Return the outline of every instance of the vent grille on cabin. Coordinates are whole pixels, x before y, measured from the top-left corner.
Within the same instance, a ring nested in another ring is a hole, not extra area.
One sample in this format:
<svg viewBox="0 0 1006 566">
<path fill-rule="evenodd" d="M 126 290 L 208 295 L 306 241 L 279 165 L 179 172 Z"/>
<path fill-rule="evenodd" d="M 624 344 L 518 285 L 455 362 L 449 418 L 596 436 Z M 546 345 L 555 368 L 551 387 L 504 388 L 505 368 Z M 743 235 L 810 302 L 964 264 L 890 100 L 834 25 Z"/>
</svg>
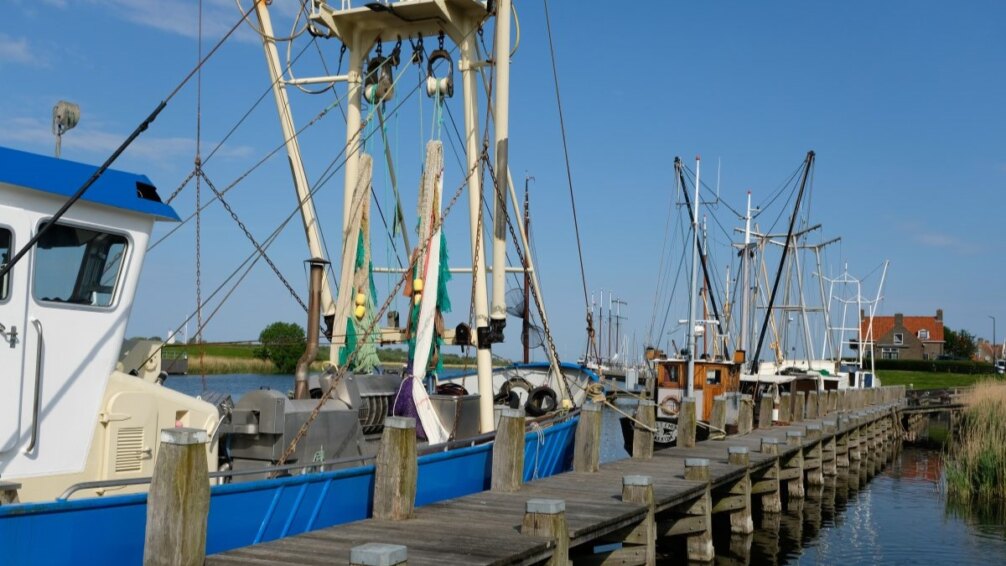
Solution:
<svg viewBox="0 0 1006 566">
<path fill-rule="evenodd" d="M 140 471 L 142 466 L 143 443 L 144 427 L 126 427 L 118 430 L 116 438 L 115 472 L 120 473 Z"/>
</svg>

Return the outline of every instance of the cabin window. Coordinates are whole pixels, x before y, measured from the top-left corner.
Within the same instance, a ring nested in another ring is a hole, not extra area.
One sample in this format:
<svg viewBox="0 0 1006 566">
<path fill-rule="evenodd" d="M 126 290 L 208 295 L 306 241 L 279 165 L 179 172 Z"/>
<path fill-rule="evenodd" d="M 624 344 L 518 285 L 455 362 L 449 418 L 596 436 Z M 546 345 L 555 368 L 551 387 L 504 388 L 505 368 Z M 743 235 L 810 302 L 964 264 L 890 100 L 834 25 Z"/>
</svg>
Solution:
<svg viewBox="0 0 1006 566">
<path fill-rule="evenodd" d="M 35 271 L 33 287 L 36 299 L 43 302 L 102 307 L 110 307 L 115 297 L 127 247 L 127 239 L 123 236 L 80 227 L 56 224 L 41 237 L 35 253 Z"/>
<path fill-rule="evenodd" d="M 0 228 L 0 267 L 5 266 L 8 262 L 12 253 L 12 232 L 4 228 Z M 7 300 L 9 291 L 9 272 L 0 279 L 0 302 Z"/>
<path fill-rule="evenodd" d="M 707 369 L 706 372 L 706 383 L 710 385 L 719 385 L 721 382 L 721 370 L 717 369 Z"/>
<path fill-rule="evenodd" d="M 903 345 L 904 341 L 904 334 L 902 333 L 897 333 L 893 334 L 893 344 L 896 345 Z"/>
</svg>

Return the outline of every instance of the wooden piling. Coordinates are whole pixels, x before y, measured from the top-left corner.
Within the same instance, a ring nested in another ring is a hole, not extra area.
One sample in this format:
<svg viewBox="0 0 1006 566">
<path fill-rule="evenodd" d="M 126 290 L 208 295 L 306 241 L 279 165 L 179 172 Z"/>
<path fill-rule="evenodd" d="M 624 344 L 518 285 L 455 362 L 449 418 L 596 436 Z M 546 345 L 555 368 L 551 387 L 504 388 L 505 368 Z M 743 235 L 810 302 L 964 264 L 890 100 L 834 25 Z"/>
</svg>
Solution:
<svg viewBox="0 0 1006 566">
<path fill-rule="evenodd" d="M 205 430 L 190 428 L 170 428 L 161 430 L 159 447 L 147 499 L 147 511 L 143 560 L 144 566 L 174 566 L 203 565 L 206 555 L 206 534 L 210 495 L 206 448 L 208 436 Z"/>
<path fill-rule="evenodd" d="M 812 391 L 807 393 L 806 419 L 810 420 L 817 419 L 819 415 L 819 393 L 816 391 Z"/>
<path fill-rule="evenodd" d="M 750 433 L 753 428 L 753 401 L 751 396 L 747 395 L 743 395 L 740 400 L 740 404 L 738 412 L 738 425 L 737 435 L 745 435 Z"/>
<path fill-rule="evenodd" d="M 682 400 L 679 413 L 678 424 L 678 445 L 690 448 L 695 446 L 696 438 L 696 406 L 695 399 L 691 397 L 686 397 Z"/>
<path fill-rule="evenodd" d="M 524 459 L 525 449 L 525 418 L 523 413 L 520 409 L 505 408 L 501 410 L 495 440 L 493 444 L 493 460 L 491 482 L 491 491 L 506 492 L 515 492 L 519 490 L 523 482 Z"/>
<path fill-rule="evenodd" d="M 778 417 L 778 421 L 781 423 L 787 423 L 791 422 L 792 406 L 793 402 L 791 393 L 785 392 L 780 395 L 780 403 Z"/>
<path fill-rule="evenodd" d="M 698 519 L 693 526 L 693 531 L 686 535 L 687 556 L 690 561 L 705 562 L 712 561 L 715 557 L 715 550 L 713 544 L 711 515 L 712 505 L 710 492 L 708 485 L 703 495 L 686 508 L 685 513 L 690 516 Z M 710 478 L 709 467 L 709 460 L 702 458 L 685 458 L 685 479 L 709 482 Z"/>
<path fill-rule="evenodd" d="M 771 395 L 765 394 L 760 399 L 758 423 L 758 428 L 763 429 L 770 428 L 773 424 L 773 417 L 774 401 Z"/>
<path fill-rule="evenodd" d="M 805 416 L 806 396 L 805 392 L 801 391 L 795 394 L 793 398 L 793 407 L 791 417 L 791 422 L 800 422 L 804 420 Z"/>
<path fill-rule="evenodd" d="M 635 417 L 640 423 L 634 425 L 632 459 L 646 460 L 652 458 L 653 454 L 654 431 L 656 424 L 656 405 L 654 401 L 646 400 L 641 400 L 638 404 Z"/>
<path fill-rule="evenodd" d="M 716 431 L 725 431 L 726 427 L 727 415 L 726 396 L 720 395 L 714 398 L 709 422 L 711 430 Z"/>
<path fill-rule="evenodd" d="M 408 417 L 394 417 L 386 417 L 376 460 L 373 514 L 374 518 L 392 520 L 403 520 L 411 517 L 414 509 L 418 468 L 416 446 L 415 419 Z"/>
<path fill-rule="evenodd" d="M 806 484 L 810 486 L 820 486 L 824 484 L 824 479 L 822 465 L 822 427 L 820 423 L 809 423 L 806 427 L 806 439 L 812 442 L 809 445 L 805 444 L 804 453 L 804 469 Z"/>
<path fill-rule="evenodd" d="M 799 449 L 784 458 L 781 464 L 780 479 L 786 482 L 788 496 L 790 500 L 805 498 L 803 463 L 803 449 Z M 796 430 L 791 431 L 787 431 L 787 445 L 790 446 L 802 447 L 803 441 L 803 432 Z"/>
<path fill-rule="evenodd" d="M 602 440 L 602 405 L 589 401 L 582 406 L 574 440 L 574 449 L 573 470 L 580 472 L 597 472 L 599 468 L 600 452 Z"/>
<path fill-rule="evenodd" d="M 652 477 L 637 475 L 625 475 L 622 481 L 622 501 L 639 504 L 646 506 L 648 510 L 645 519 L 628 533 L 623 541 L 623 547 L 631 551 L 634 546 L 641 546 L 645 548 L 644 564 L 651 566 L 656 564 L 656 549 L 657 527 L 655 517 L 655 501 Z M 617 555 L 609 558 L 618 561 Z"/>
<path fill-rule="evenodd" d="M 570 542 L 565 511 L 565 501 L 553 499 L 529 499 L 526 503 L 525 512 L 522 522 L 520 532 L 525 535 L 551 539 L 556 543 L 551 558 L 545 563 L 551 566 L 565 566 L 569 564 L 569 554 Z"/>
<path fill-rule="evenodd" d="M 731 484 L 727 491 L 727 495 L 715 502 L 713 512 L 728 512 L 732 534 L 751 534 L 754 530 L 751 507 L 751 490 L 752 484 L 749 470 L 750 462 L 749 448 L 741 446 L 730 446 L 728 450 L 728 460 L 730 464 L 743 467 L 746 471 L 741 478 Z"/>
</svg>

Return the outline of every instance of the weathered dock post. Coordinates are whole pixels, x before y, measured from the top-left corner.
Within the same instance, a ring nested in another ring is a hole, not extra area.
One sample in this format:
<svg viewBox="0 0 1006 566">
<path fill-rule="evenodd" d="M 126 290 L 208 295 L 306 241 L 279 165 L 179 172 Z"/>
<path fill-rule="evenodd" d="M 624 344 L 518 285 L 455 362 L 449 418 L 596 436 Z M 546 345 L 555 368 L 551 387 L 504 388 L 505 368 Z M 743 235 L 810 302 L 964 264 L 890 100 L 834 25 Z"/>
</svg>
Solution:
<svg viewBox="0 0 1006 566">
<path fill-rule="evenodd" d="M 753 428 L 753 415 L 754 409 L 752 396 L 747 395 L 741 395 L 740 404 L 738 411 L 738 426 L 737 435 L 745 435 L 750 433 Z"/>
<path fill-rule="evenodd" d="M 730 446 L 728 450 L 728 460 L 730 464 L 743 467 L 745 472 L 741 478 L 725 487 L 717 489 L 713 495 L 714 499 L 712 513 L 728 513 L 732 534 L 749 534 L 753 532 L 754 528 L 751 510 L 751 480 L 749 471 L 750 459 L 748 448 L 740 446 Z"/>
<path fill-rule="evenodd" d="M 771 395 L 763 394 L 759 403 L 758 428 L 763 429 L 770 428 L 773 424 L 773 417 L 774 401 Z"/>
<path fill-rule="evenodd" d="M 778 418 L 777 420 L 781 423 L 787 423 L 791 422 L 791 417 L 793 401 L 791 393 L 787 392 L 783 392 L 780 397 L 781 400 L 779 408 Z"/>
<path fill-rule="evenodd" d="M 690 561 L 705 562 L 712 561 L 715 557 L 715 551 L 713 541 L 711 513 L 712 509 L 710 489 L 708 485 L 710 480 L 709 460 L 704 458 L 685 458 L 685 480 L 704 481 L 707 485 L 703 495 L 686 508 L 685 513 L 693 517 L 692 530 L 686 536 L 687 557 Z"/>
<path fill-rule="evenodd" d="M 819 415 L 819 395 L 818 391 L 810 391 L 807 394 L 806 419 L 810 420 L 817 419 Z"/>
<path fill-rule="evenodd" d="M 805 419 L 806 393 L 802 391 L 798 391 L 793 398 L 793 407 L 791 417 L 791 422 L 800 422 Z"/>
<path fill-rule="evenodd" d="M 836 467 L 846 472 L 850 465 L 849 452 L 849 429 L 850 425 L 848 415 L 844 414 L 840 414 L 836 420 L 837 429 L 835 446 L 836 452 Z"/>
<path fill-rule="evenodd" d="M 573 470 L 579 472 L 595 472 L 599 470 L 600 451 L 602 440 L 602 405 L 594 402 L 588 402 L 582 406 L 574 440 L 574 447 Z"/>
<path fill-rule="evenodd" d="M 711 431 L 724 431 L 724 434 L 726 429 L 727 414 L 726 397 L 722 395 L 719 395 L 714 398 L 709 422 Z"/>
<path fill-rule="evenodd" d="M 830 415 L 835 413 L 838 409 L 837 403 L 838 399 L 838 390 L 830 390 L 827 394 L 827 412 L 826 414 Z"/>
<path fill-rule="evenodd" d="M 376 460 L 373 511 L 374 518 L 392 520 L 404 520 L 410 518 L 414 509 L 418 470 L 416 441 L 415 418 L 394 416 L 386 418 Z"/>
<path fill-rule="evenodd" d="M 641 400 L 638 405 L 635 418 L 640 422 L 634 424 L 632 459 L 637 459 L 646 460 L 652 458 L 653 454 L 654 438 L 654 432 L 656 424 L 656 402 L 649 400 Z"/>
<path fill-rule="evenodd" d="M 778 458 L 769 467 L 764 469 L 760 476 L 754 478 L 752 485 L 752 495 L 760 497 L 761 508 L 763 513 L 781 513 L 783 509 L 780 488 L 780 464 Z M 780 452 L 779 445 L 779 439 L 772 437 L 762 437 L 760 451 L 764 454 L 770 454 L 778 456 Z"/>
<path fill-rule="evenodd" d="M 825 419 L 823 422 L 823 429 L 824 439 L 822 447 L 822 472 L 824 476 L 832 477 L 837 475 L 837 421 L 834 419 Z"/>
<path fill-rule="evenodd" d="M 657 528 L 655 516 L 655 501 L 652 477 L 639 475 L 625 475 L 622 482 L 622 501 L 630 503 L 634 503 L 646 506 L 648 510 L 645 519 L 628 533 L 622 542 L 624 554 L 617 551 L 608 559 L 612 561 L 619 560 L 631 563 L 642 563 L 648 566 L 654 566 L 656 562 L 656 548 Z M 614 556 L 621 553 L 623 556 Z"/>
<path fill-rule="evenodd" d="M 369 543 L 351 548 L 349 562 L 350 566 L 407 566 L 407 547 L 400 545 L 377 543 Z"/>
<path fill-rule="evenodd" d="M 205 562 L 207 522 L 210 495 L 206 448 L 208 436 L 205 430 L 190 428 L 169 428 L 161 430 L 159 448 L 150 485 L 148 498 L 143 560 L 144 566 L 168 566 L 201 565 Z"/>
<path fill-rule="evenodd" d="M 802 500 L 805 496 L 803 462 L 803 451 L 802 449 L 804 432 L 797 430 L 787 431 L 787 445 L 790 447 L 796 447 L 797 449 L 783 459 L 780 479 L 786 481 L 787 485 L 787 493 L 790 501 L 795 500 Z"/>
<path fill-rule="evenodd" d="M 678 446 L 690 448 L 695 447 L 696 435 L 696 413 L 695 398 L 691 397 L 686 397 L 682 399 L 679 413 L 678 424 Z"/>
<path fill-rule="evenodd" d="M 811 442 L 804 449 L 804 469 L 807 486 L 820 486 L 824 484 L 824 480 L 822 466 L 823 455 L 822 454 L 822 436 L 823 438 L 822 425 L 819 423 L 808 423 L 806 427 L 806 438 Z"/>
<path fill-rule="evenodd" d="M 570 543 L 565 510 L 565 501 L 553 499 L 529 499 L 526 503 L 526 510 L 523 518 L 520 532 L 526 535 L 550 539 L 556 542 L 552 556 L 547 564 L 551 566 L 565 566 L 569 564 L 569 547 Z"/>
<path fill-rule="evenodd" d="M 499 422 L 497 428 L 496 438 L 493 444 L 492 461 L 491 490 L 498 492 L 515 492 L 519 490 L 523 482 L 525 443 L 525 417 L 521 410 L 507 407 L 501 410 Z"/>
</svg>

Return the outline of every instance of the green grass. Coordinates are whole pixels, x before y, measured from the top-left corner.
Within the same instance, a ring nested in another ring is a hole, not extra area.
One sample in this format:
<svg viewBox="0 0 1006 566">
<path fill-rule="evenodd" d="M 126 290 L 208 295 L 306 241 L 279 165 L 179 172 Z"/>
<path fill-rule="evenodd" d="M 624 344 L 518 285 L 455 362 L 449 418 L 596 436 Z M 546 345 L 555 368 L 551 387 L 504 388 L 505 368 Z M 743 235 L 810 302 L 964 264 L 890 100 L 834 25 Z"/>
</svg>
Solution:
<svg viewBox="0 0 1006 566">
<path fill-rule="evenodd" d="M 921 372 L 894 370 L 878 370 L 877 373 L 881 380 L 883 385 L 900 385 L 911 386 L 915 389 L 946 389 L 971 386 L 980 381 L 989 379 L 994 377 L 989 375 L 979 375 L 947 373 Z"/>
</svg>

